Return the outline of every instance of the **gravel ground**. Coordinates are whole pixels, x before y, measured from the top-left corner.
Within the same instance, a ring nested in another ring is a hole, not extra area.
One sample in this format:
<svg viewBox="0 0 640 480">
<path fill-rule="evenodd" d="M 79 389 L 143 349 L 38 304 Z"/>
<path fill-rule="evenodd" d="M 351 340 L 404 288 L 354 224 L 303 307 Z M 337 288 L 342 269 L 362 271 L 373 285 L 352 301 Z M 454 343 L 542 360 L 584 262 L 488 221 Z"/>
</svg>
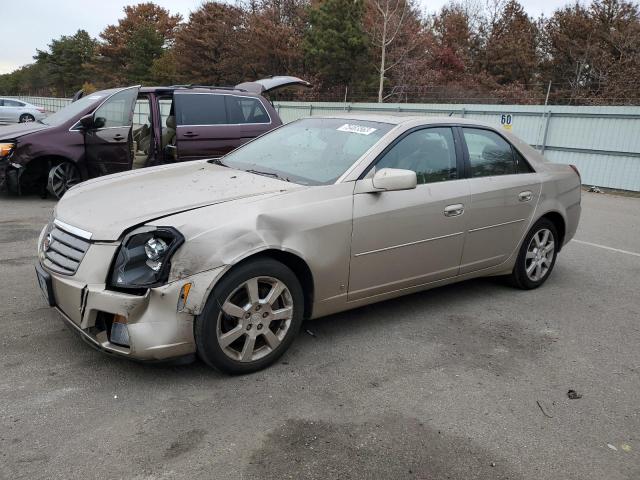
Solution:
<svg viewBox="0 0 640 480">
<path fill-rule="evenodd" d="M 576 239 L 561 252 L 553 274 L 543 288 L 528 292 L 514 290 L 494 279 L 474 280 L 308 322 L 291 350 L 273 368 L 245 377 L 224 377 L 197 363 L 185 366 L 144 365 L 107 357 L 93 350 L 65 328 L 55 312 L 45 306 L 37 289 L 33 269 L 36 238 L 54 202 L 32 198 L 0 198 L 0 479 L 48 479 L 300 478 L 440 479 L 639 479 L 640 467 L 640 199 L 584 193 L 582 221 Z M 567 390 L 575 389 L 583 398 L 569 400 Z"/>
</svg>

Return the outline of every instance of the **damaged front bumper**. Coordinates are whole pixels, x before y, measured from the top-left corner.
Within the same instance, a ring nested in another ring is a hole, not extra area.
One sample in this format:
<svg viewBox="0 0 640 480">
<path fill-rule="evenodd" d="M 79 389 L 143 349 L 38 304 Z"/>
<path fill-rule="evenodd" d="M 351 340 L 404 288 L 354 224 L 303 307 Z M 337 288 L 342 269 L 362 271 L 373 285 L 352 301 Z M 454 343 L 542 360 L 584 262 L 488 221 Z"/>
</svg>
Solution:
<svg viewBox="0 0 640 480">
<path fill-rule="evenodd" d="M 14 194 L 20 194 L 20 178 L 23 168 L 21 165 L 10 162 L 9 159 L 0 159 L 0 192 L 8 192 Z"/>
<path fill-rule="evenodd" d="M 117 244 L 91 244 L 75 275 L 64 275 L 56 272 L 41 263 L 37 268 L 40 283 L 50 304 L 59 312 L 66 324 L 92 346 L 107 353 L 140 361 L 161 361 L 194 355 L 196 349 L 193 332 L 193 320 L 201 310 L 211 288 L 222 268 L 203 272 L 157 287 L 130 293 L 112 290 L 104 283 L 97 283 L 91 280 L 107 278 L 108 269 L 117 248 Z M 183 294 L 188 283 L 187 298 Z"/>
</svg>

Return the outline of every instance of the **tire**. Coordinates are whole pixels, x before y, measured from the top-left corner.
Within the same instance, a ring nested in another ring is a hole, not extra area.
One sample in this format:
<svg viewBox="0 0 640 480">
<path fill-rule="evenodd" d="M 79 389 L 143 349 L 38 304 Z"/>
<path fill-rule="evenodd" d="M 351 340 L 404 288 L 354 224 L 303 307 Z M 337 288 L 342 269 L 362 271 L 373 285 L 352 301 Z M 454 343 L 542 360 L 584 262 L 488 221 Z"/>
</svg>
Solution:
<svg viewBox="0 0 640 480">
<path fill-rule="evenodd" d="M 515 287 L 526 290 L 538 288 L 545 282 L 551 273 L 556 261 L 559 246 L 559 237 L 555 225 L 549 220 L 544 217 L 537 221 L 524 238 L 512 273 L 510 277 L 511 282 Z"/>
<path fill-rule="evenodd" d="M 56 198 L 60 199 L 68 189 L 82 181 L 82 177 L 78 168 L 73 162 L 62 162 L 52 167 L 49 172 L 47 183 L 47 191 L 53 195 Z"/>
<path fill-rule="evenodd" d="M 26 113 L 19 116 L 19 123 L 35 122 L 35 118 L 33 115 Z"/>
<path fill-rule="evenodd" d="M 302 288 L 295 274 L 284 264 L 268 258 L 263 258 L 243 264 L 232 270 L 215 286 L 208 299 L 201 314 L 196 317 L 194 324 L 194 334 L 198 355 L 209 366 L 228 374 L 246 374 L 260 370 L 275 362 L 289 347 L 300 329 L 303 320 L 304 300 Z"/>
</svg>

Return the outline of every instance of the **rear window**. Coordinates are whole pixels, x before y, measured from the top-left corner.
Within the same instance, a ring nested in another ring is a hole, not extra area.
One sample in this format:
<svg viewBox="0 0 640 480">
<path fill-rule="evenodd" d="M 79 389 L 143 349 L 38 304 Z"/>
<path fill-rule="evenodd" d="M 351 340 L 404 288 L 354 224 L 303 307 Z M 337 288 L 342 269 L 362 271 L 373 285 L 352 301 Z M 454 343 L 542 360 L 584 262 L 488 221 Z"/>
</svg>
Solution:
<svg viewBox="0 0 640 480">
<path fill-rule="evenodd" d="M 181 93 L 175 95 L 177 125 L 192 125 L 190 126 L 224 124 L 228 124 L 225 102 L 225 96 L 216 94 L 207 94 L 191 93 L 187 94 Z"/>
<path fill-rule="evenodd" d="M 256 98 L 231 95 L 226 96 L 226 104 L 228 115 L 229 123 L 238 124 L 258 124 L 262 123 L 266 124 L 270 123 L 270 118 L 265 108 L 260 100 Z"/>
</svg>

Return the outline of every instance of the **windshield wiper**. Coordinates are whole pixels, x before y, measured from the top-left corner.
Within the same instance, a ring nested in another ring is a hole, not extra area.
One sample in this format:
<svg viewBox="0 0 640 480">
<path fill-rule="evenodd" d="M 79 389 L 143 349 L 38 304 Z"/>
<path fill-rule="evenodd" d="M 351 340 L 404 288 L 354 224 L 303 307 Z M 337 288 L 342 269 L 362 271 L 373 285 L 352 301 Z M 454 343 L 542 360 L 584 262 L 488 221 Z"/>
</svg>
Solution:
<svg viewBox="0 0 640 480">
<path fill-rule="evenodd" d="M 264 176 L 266 176 L 278 179 L 283 181 L 290 182 L 290 180 L 286 177 L 284 177 L 274 172 L 267 172 L 251 169 L 247 169 L 246 172 Z"/>
<path fill-rule="evenodd" d="M 227 165 L 218 158 L 216 158 L 208 160 L 208 163 L 210 163 L 218 165 L 225 167 L 228 167 L 228 165 Z"/>
</svg>

